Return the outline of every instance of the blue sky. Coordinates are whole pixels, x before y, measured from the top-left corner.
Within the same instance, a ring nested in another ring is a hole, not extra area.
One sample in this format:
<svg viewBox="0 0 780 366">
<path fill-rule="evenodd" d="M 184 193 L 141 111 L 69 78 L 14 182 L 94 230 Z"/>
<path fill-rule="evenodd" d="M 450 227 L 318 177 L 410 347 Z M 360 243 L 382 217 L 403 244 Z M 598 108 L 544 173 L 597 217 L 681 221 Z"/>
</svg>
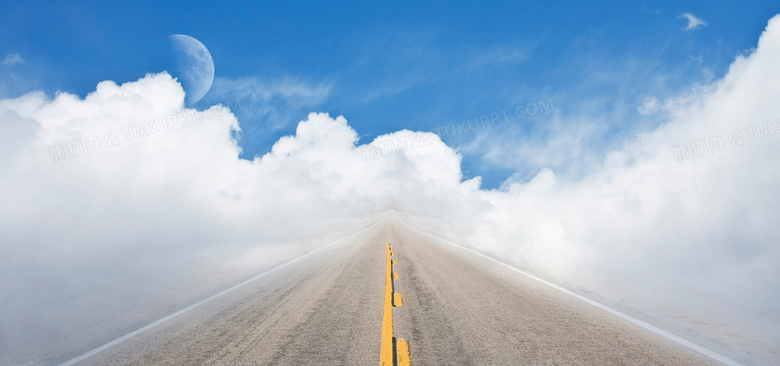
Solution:
<svg viewBox="0 0 780 366">
<path fill-rule="evenodd" d="M 148 73 L 172 69 L 169 34 L 187 34 L 200 40 L 211 51 L 217 71 L 214 87 L 196 107 L 203 108 L 218 102 L 233 107 L 243 130 L 240 141 L 246 158 L 264 154 L 279 137 L 294 133 L 297 123 L 313 110 L 345 116 L 365 143 L 382 134 L 404 129 L 430 131 L 467 119 L 544 100 L 553 100 L 554 110 L 460 135 L 441 134 L 444 142 L 461 150 L 466 177 L 483 176 L 483 187 L 494 188 L 510 176 L 527 177 L 548 166 L 564 176 L 580 176 L 607 151 L 664 120 L 658 113 L 638 113 L 645 100 L 670 98 L 723 75 L 735 56 L 754 47 L 768 19 L 780 11 L 778 2 L 679 2 L 588 4 L 577 2 L 403 3 L 398 1 L 369 4 L 213 2 L 209 3 L 139 1 L 130 6 L 104 2 L 73 2 L 54 4 L 30 1 L 8 4 L 0 16 L 0 56 L 7 61 L 0 70 L 0 97 L 12 97 L 35 90 L 72 92 L 84 97 L 102 80 L 134 81 Z M 573 144 L 553 143 L 562 130 L 576 134 Z M 690 30 L 684 13 L 691 13 L 706 23 Z M 524 145 L 537 147 L 529 153 Z"/>
</svg>

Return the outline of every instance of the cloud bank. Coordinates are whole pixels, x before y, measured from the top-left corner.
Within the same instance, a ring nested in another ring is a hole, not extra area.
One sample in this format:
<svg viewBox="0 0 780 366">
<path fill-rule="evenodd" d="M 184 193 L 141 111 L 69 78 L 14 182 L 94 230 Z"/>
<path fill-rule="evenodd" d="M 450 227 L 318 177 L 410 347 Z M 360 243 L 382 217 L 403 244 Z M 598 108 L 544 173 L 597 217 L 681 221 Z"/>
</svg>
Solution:
<svg viewBox="0 0 780 366">
<path fill-rule="evenodd" d="M 294 135 L 279 139 L 268 154 L 251 160 L 239 159 L 241 150 L 233 136 L 241 127 L 236 117 L 218 105 L 202 112 L 185 108 L 182 87 L 166 73 L 119 85 L 106 80 L 84 99 L 64 92 L 51 98 L 39 92 L 0 101 L 0 276 L 2 283 L 0 353 L 24 346 L 18 329 L 35 328 L 56 305 L 87 296 L 95 289 L 130 283 L 150 273 L 172 276 L 187 263 L 239 255 L 255 248 L 290 242 L 290 238 L 337 221 L 357 227 L 363 218 L 392 209 L 403 213 L 408 220 L 502 259 L 556 276 L 566 282 L 587 287 L 589 275 L 609 279 L 664 304 L 678 306 L 726 322 L 745 321 L 777 340 L 777 304 L 780 299 L 780 226 L 775 224 L 779 210 L 780 106 L 780 17 L 772 19 L 754 51 L 735 60 L 724 78 L 676 98 L 658 102 L 671 119 L 610 153 L 604 161 L 579 179 L 563 180 L 548 168 L 526 181 L 510 178 L 497 190 L 481 190 L 479 178 L 463 180 L 458 152 L 431 133 L 404 130 L 377 137 L 368 147 L 382 149 L 401 140 L 417 142 L 379 158 L 365 159 L 365 150 L 345 118 L 315 112 L 299 123 Z M 66 331 L 55 326 L 45 330 L 55 336 Z"/>
</svg>

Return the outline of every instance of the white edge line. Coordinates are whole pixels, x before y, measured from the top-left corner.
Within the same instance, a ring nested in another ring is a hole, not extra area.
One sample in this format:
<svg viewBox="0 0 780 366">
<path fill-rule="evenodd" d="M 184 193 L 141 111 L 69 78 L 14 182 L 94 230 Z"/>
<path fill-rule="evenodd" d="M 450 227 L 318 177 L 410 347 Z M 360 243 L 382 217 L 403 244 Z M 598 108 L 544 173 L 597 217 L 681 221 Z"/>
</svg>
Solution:
<svg viewBox="0 0 780 366">
<path fill-rule="evenodd" d="M 365 229 L 347 236 L 287 262 L 238 284 L 217 293 L 173 313 L 145 326 L 113 340 L 105 344 L 62 363 L 58 366 L 70 366 L 75 364 L 109 348 L 121 343 L 137 335 L 149 330 L 174 318 L 182 314 L 225 295 L 226 294 L 246 285 L 269 274 L 316 253 L 340 242 L 370 230 L 383 220 L 379 220 L 371 226 Z"/>
<path fill-rule="evenodd" d="M 420 233 L 450 245 L 461 249 L 500 265 L 562 292 L 601 309 L 607 312 L 644 328 L 702 354 L 730 366 L 741 366 L 741 364 L 727 357 L 680 337 L 659 328 L 595 301 L 533 275 L 473 250 L 467 248 L 425 232 L 413 227 L 402 220 L 398 220 L 408 227 Z"/>
</svg>

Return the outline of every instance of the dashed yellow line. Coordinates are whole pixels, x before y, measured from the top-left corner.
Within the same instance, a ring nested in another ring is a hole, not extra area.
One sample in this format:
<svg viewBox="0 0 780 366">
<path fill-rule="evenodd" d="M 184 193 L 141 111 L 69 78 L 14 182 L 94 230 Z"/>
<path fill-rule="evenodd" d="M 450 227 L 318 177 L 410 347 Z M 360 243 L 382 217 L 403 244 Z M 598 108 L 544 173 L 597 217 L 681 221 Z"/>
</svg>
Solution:
<svg viewBox="0 0 780 366">
<path fill-rule="evenodd" d="M 402 298 L 401 294 L 397 293 L 394 294 L 394 299 L 393 304 L 395 307 L 399 307 L 403 306 Z"/>
<path fill-rule="evenodd" d="M 406 341 L 402 339 L 398 339 L 397 344 L 398 362 L 398 366 L 410 366 L 410 362 L 409 355 L 408 345 Z"/>
</svg>

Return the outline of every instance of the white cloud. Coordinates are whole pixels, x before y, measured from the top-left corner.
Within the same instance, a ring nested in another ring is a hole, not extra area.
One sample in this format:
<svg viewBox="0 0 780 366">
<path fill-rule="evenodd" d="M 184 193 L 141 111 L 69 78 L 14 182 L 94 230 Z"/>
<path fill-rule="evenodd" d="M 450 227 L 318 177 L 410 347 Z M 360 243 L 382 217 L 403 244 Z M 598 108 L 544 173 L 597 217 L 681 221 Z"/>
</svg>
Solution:
<svg viewBox="0 0 780 366">
<path fill-rule="evenodd" d="M 779 329 L 756 314 L 780 319 L 776 305 L 780 299 L 780 226 L 775 224 L 780 205 L 778 160 L 780 156 L 780 133 L 750 140 L 746 127 L 780 119 L 780 68 L 780 16 L 771 20 L 754 53 L 737 58 L 722 80 L 665 104 L 670 119 L 654 131 L 641 135 L 600 162 L 581 179 L 565 180 L 546 168 L 527 181 L 510 179 L 497 191 L 479 190 L 479 179 L 463 181 L 459 154 L 430 133 L 403 131 L 377 137 L 370 145 L 383 146 L 389 141 L 429 141 L 379 159 L 364 161 L 357 135 L 345 118 L 313 113 L 299 123 L 294 135 L 279 139 L 268 154 L 250 161 L 238 159 L 240 148 L 231 136 L 240 126 L 234 115 L 215 108 L 201 112 L 184 109 L 184 91 L 168 74 L 154 75 L 121 86 L 107 80 L 84 99 L 64 92 L 51 99 L 40 92 L 0 101 L 0 228 L 0 268 L 3 293 L 1 340 L 22 339 L 21 329 L 40 329 L 44 324 L 55 337 L 69 331 L 67 318 L 96 321 L 95 307 L 77 308 L 86 314 L 59 318 L 54 308 L 106 288 L 126 286 L 153 272 L 155 282 L 175 277 L 178 269 L 195 259 L 205 261 L 289 241 L 295 234 L 315 230 L 318 224 L 371 215 L 391 208 L 424 222 L 454 240 L 557 277 L 574 286 L 595 289 L 619 302 L 623 295 L 593 278 L 608 278 L 663 304 L 693 310 L 727 324 L 740 320 L 775 337 Z M 102 136 L 111 130 L 120 132 L 120 143 L 52 163 L 50 146 Z M 743 132 L 743 146 L 727 146 L 694 159 L 675 161 L 675 146 L 727 136 L 733 131 Z M 588 132 L 551 129 L 552 140 L 564 144 Z M 306 96 L 310 93 L 281 88 L 276 94 Z M 162 117 L 172 125 L 147 124 Z M 105 298 L 108 307 L 122 306 Z M 21 345 L 5 343 L 6 350 Z"/>
<path fill-rule="evenodd" d="M 686 30 L 693 30 L 700 27 L 704 27 L 708 25 L 706 22 L 700 18 L 689 12 L 687 12 L 682 14 L 677 18 L 683 18 L 687 19 L 688 23 L 685 29 Z"/>
<path fill-rule="evenodd" d="M 1 64 L 5 66 L 12 66 L 18 64 L 24 64 L 25 60 L 17 53 L 13 53 L 8 55 L 7 55 L 5 59 L 3 60 Z"/>
</svg>

